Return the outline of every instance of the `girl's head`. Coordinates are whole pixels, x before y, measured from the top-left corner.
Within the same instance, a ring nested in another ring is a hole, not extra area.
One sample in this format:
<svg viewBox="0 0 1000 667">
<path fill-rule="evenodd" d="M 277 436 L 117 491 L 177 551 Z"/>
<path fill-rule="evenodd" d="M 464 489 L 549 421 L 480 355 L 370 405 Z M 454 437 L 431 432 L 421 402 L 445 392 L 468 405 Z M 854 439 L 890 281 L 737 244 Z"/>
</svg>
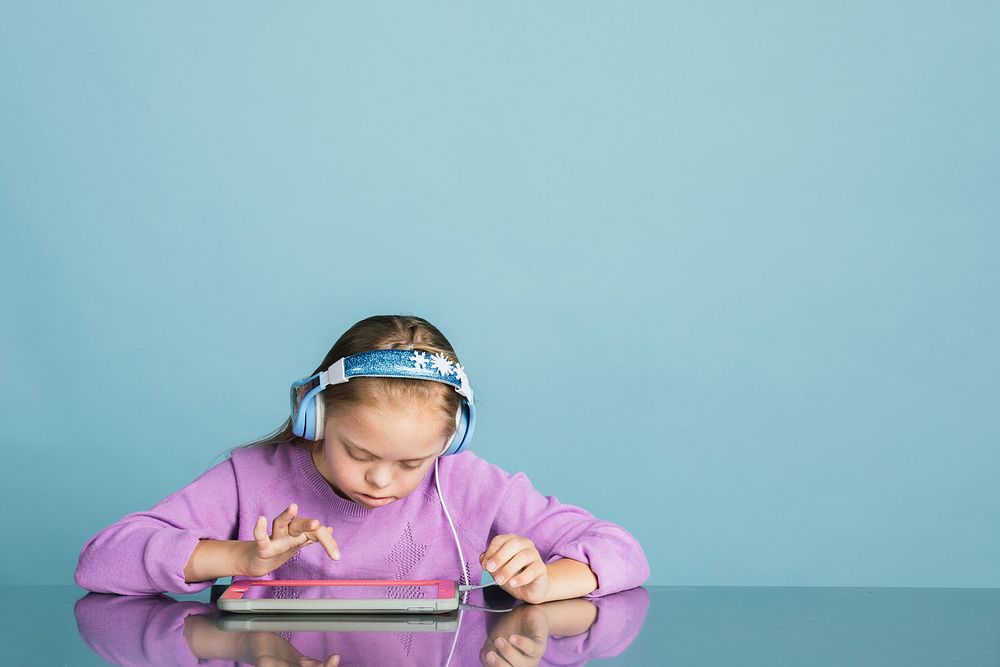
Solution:
<svg viewBox="0 0 1000 667">
<path fill-rule="evenodd" d="M 317 468 L 339 495 L 369 507 L 381 506 L 404 497 L 419 485 L 456 430 L 456 416 L 462 399 L 453 387 L 443 383 L 412 378 L 355 377 L 348 382 L 329 386 L 318 395 L 324 406 L 323 438 L 315 442 L 293 435 L 290 419 L 275 435 L 250 445 L 255 446 L 290 441 L 310 449 Z M 421 317 L 392 315 L 369 317 L 353 325 L 339 338 L 313 373 L 323 371 L 340 358 L 371 350 L 386 349 L 415 349 L 446 356 L 454 363 L 460 362 L 450 343 L 438 329 Z"/>
</svg>

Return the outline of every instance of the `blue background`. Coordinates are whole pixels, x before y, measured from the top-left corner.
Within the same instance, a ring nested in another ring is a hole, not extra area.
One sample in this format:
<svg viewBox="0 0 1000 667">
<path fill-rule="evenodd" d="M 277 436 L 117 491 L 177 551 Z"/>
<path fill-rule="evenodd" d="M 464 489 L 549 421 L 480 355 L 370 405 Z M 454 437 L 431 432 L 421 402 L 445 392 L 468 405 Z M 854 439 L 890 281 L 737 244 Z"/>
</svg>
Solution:
<svg viewBox="0 0 1000 667">
<path fill-rule="evenodd" d="M 93 533 L 130 511 L 145 509 L 200 474 L 226 449 L 269 433 L 287 417 L 288 383 L 313 369 L 344 328 L 370 314 L 414 313 L 437 323 L 457 348 L 480 399 L 475 451 L 508 470 L 524 470 L 540 490 L 626 526 L 647 548 L 654 584 L 717 585 L 1000 586 L 998 218 L 1000 211 L 1000 9 L 991 2 L 532 3 L 142 3 L 5 1 L 0 7 L 0 284 L 3 288 L 0 369 L 6 549 L 0 550 L 0 583 L 70 583 L 79 548 Z"/>
</svg>

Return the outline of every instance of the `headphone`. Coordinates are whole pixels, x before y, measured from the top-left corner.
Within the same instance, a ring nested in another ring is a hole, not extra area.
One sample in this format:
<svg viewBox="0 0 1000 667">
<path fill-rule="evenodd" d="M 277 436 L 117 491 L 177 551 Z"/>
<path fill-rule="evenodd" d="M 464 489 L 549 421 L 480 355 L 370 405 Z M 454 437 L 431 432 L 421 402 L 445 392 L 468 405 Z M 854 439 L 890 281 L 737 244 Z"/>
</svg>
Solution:
<svg viewBox="0 0 1000 667">
<path fill-rule="evenodd" d="M 292 430 L 294 435 L 313 441 L 321 440 L 324 434 L 325 414 L 324 404 L 319 394 L 328 386 L 347 382 L 354 377 L 390 377 L 429 380 L 451 385 L 462 397 L 455 419 L 457 429 L 442 449 L 441 456 L 456 454 L 464 450 L 468 445 L 474 430 L 476 418 L 473 392 L 463 367 L 439 353 L 429 353 L 415 349 L 382 349 L 367 351 L 341 358 L 319 373 L 292 383 L 290 393 Z"/>
</svg>

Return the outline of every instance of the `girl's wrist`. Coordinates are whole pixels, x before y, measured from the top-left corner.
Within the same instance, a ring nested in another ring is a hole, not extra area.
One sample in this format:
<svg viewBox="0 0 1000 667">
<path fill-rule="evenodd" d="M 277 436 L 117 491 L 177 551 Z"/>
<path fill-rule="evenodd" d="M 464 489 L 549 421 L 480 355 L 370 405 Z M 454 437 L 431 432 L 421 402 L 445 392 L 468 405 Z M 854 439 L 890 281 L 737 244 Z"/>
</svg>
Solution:
<svg viewBox="0 0 1000 667">
<path fill-rule="evenodd" d="M 249 577 L 256 576 L 251 571 L 251 563 L 255 550 L 255 543 L 251 541 L 240 541 L 235 545 L 234 552 L 233 569 L 234 571 L 233 576 Z"/>
<path fill-rule="evenodd" d="M 218 540 L 204 539 L 199 541 L 192 553 L 184 569 L 184 578 L 187 583 L 194 583 L 204 581 L 212 581 L 221 577 L 237 575 L 243 576 L 248 564 L 247 555 L 249 551 L 246 546 L 254 544 L 236 540 Z"/>
<path fill-rule="evenodd" d="M 587 564 L 568 558 L 561 558 L 546 565 L 550 582 L 550 586 L 545 598 L 545 602 L 581 597 L 595 590 L 599 586 L 596 576 Z"/>
</svg>

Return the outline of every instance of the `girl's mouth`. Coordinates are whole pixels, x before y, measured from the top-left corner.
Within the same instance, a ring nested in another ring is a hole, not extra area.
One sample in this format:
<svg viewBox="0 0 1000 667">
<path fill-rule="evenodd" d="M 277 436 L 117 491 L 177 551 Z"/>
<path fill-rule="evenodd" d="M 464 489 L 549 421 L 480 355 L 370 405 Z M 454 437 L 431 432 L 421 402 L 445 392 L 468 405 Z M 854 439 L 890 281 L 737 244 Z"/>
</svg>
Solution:
<svg viewBox="0 0 1000 667">
<path fill-rule="evenodd" d="M 376 497 L 361 493 L 357 493 L 358 497 L 362 500 L 363 504 L 374 507 L 385 505 L 393 501 L 394 497 Z"/>
</svg>

